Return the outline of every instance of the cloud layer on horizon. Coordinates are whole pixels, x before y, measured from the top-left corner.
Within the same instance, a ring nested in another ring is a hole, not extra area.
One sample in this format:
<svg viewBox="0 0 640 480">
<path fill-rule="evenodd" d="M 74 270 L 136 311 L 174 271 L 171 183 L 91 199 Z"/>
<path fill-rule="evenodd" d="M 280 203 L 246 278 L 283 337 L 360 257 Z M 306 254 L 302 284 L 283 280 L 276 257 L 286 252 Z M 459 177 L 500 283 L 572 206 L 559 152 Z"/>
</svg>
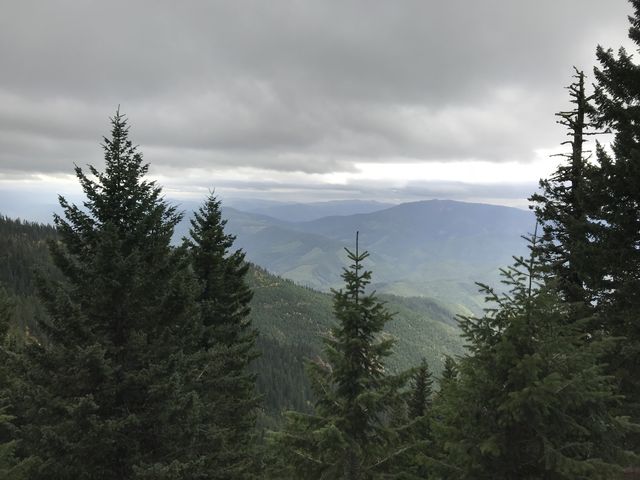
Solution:
<svg viewBox="0 0 640 480">
<path fill-rule="evenodd" d="M 615 49 L 625 41 L 630 6 L 624 1 L 579 0 L 526 2 L 504 0 L 431 2 L 412 0 L 404 2 L 331 1 L 325 2 L 239 0 L 232 2 L 198 2 L 146 1 L 87 2 L 22 0 L 5 4 L 0 22 L 0 175 L 6 179 L 71 173 L 73 164 L 101 163 L 100 136 L 108 132 L 108 117 L 119 104 L 132 123 L 132 135 L 159 176 L 190 169 L 212 173 L 248 167 L 277 174 L 294 171 L 315 175 L 355 171 L 361 163 L 481 161 L 498 162 L 532 162 L 538 150 L 552 148 L 562 140 L 563 131 L 554 123 L 553 113 L 565 107 L 567 99 L 563 86 L 569 83 L 573 64 L 590 71 L 597 43 Z"/>
</svg>

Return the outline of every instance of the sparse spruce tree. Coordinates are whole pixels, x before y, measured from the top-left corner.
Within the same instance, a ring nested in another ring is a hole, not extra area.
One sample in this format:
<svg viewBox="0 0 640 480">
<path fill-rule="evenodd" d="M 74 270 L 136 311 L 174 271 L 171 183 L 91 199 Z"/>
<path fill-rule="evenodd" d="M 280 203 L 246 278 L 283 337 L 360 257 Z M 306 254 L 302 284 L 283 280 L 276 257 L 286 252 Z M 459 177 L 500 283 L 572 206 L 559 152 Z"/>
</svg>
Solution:
<svg viewBox="0 0 640 480">
<path fill-rule="evenodd" d="M 412 378 L 410 394 L 408 401 L 409 414 L 410 418 L 424 417 L 431 406 L 432 398 L 432 389 L 433 383 L 432 376 L 427 363 L 426 359 L 423 359 L 420 365 Z"/>
<path fill-rule="evenodd" d="M 197 384 L 201 396 L 209 401 L 213 408 L 208 413 L 210 425 L 219 432 L 217 441 L 220 445 L 212 455 L 212 471 L 220 472 L 219 478 L 236 479 L 251 477 L 256 454 L 254 441 L 256 414 L 259 401 L 255 389 L 255 374 L 249 370 L 251 361 L 256 357 L 255 346 L 256 332 L 251 326 L 249 317 L 252 294 L 244 279 L 249 267 L 241 250 L 231 251 L 235 237 L 224 232 L 226 221 L 222 219 L 219 202 L 212 193 L 191 220 L 190 238 L 185 240 L 195 274 L 200 282 L 198 299 L 204 328 L 201 346 L 202 350 L 208 352 L 210 364 L 207 371 Z"/>
<path fill-rule="evenodd" d="M 470 354 L 460 360 L 458 378 L 454 385 L 443 390 L 439 411 L 442 427 L 436 429 L 437 443 L 443 447 L 444 454 L 438 465 L 446 465 L 444 478 L 481 480 L 542 479 L 566 480 L 586 478 L 603 480 L 617 478 L 621 471 L 619 464 L 625 454 L 620 447 L 621 434 L 627 427 L 624 421 L 611 413 L 618 401 L 611 379 L 603 373 L 599 359 L 609 343 L 583 334 L 582 320 L 566 320 L 573 312 L 562 299 L 557 286 L 546 282 L 534 242 L 531 259 L 517 258 L 514 266 L 503 271 L 503 278 L 510 291 L 501 295 L 488 287 L 482 287 L 491 305 L 482 317 L 463 317 L 460 323 Z"/>
<path fill-rule="evenodd" d="M 439 391 L 441 391 L 450 383 L 456 381 L 458 374 L 458 370 L 456 362 L 453 358 L 449 356 L 445 356 L 445 359 L 443 369 L 440 375 L 439 384 Z"/>
<path fill-rule="evenodd" d="M 598 46 L 597 54 L 600 65 L 595 71 L 596 81 L 595 100 L 600 126 L 610 128 L 615 137 L 609 150 L 599 145 L 597 156 L 601 166 L 600 187 L 602 194 L 597 220 L 605 227 L 599 241 L 600 252 L 599 259 L 603 259 L 602 286 L 600 290 L 599 307 L 607 329 L 612 335 L 622 337 L 619 347 L 609 358 L 610 369 L 616 376 L 625 399 L 623 412 L 631 416 L 636 423 L 640 422 L 640 313 L 640 114 L 638 106 L 640 95 L 640 67 L 623 47 L 616 53 Z M 636 48 L 640 47 L 640 0 L 631 0 L 634 12 L 630 19 L 629 36 Z M 640 453 L 640 435 L 635 435 L 630 446 Z"/>
<path fill-rule="evenodd" d="M 41 458 L 41 466 L 31 479 L 144 479 L 209 478 L 205 463 L 210 450 L 208 426 L 201 421 L 207 407 L 191 385 L 203 367 L 194 356 L 202 336 L 201 322 L 194 296 L 197 289 L 184 251 L 170 247 L 173 231 L 181 216 L 163 200 L 160 187 L 145 178 L 149 167 L 128 137 L 127 119 L 118 112 L 112 120 L 111 138 L 104 138 L 105 171 L 89 166 L 88 174 L 76 166 L 76 174 L 86 197 L 82 208 L 59 197 L 65 215 L 54 217 L 60 241 L 49 243 L 53 261 L 64 277 L 62 281 L 42 281 L 41 296 L 50 315 L 39 325 L 46 336 L 30 342 L 26 349 L 27 363 L 24 372 L 22 442 L 24 447 Z"/>
<path fill-rule="evenodd" d="M 594 299 L 594 283 L 597 279 L 594 244 L 590 240 L 599 226 L 593 223 L 594 197 L 591 181 L 596 171 L 595 167 L 588 164 L 583 147 L 587 136 L 592 134 L 590 119 L 594 114 L 594 110 L 585 91 L 585 77 L 583 72 L 575 69 L 575 80 L 568 88 L 574 109 L 557 113 L 559 123 L 567 128 L 568 140 L 562 143 L 571 146 L 571 152 L 559 154 L 564 160 L 549 178 L 540 180 L 540 191 L 530 198 L 537 220 L 542 227 L 543 233 L 538 244 L 540 258 L 555 281 L 563 299 L 573 305 L 577 316 Z"/>
<path fill-rule="evenodd" d="M 292 478 L 366 480 L 378 478 L 395 478 L 384 476 L 394 470 L 394 462 L 406 450 L 388 421 L 392 408 L 398 404 L 399 387 L 405 382 L 405 378 L 388 375 L 384 367 L 384 359 L 390 355 L 393 340 L 383 334 L 384 325 L 392 318 L 373 293 L 366 293 L 365 288 L 370 283 L 371 272 L 364 269 L 362 263 L 368 256 L 367 252 L 359 252 L 357 239 L 355 251 L 346 250 L 351 263 L 342 276 L 345 282 L 345 290 L 334 291 L 334 310 L 338 323 L 324 340 L 324 357 L 309 363 L 309 372 L 316 399 L 314 412 L 310 414 L 288 412 L 284 429 L 272 437 L 276 448 L 283 461 L 283 468 L 273 475 L 277 478 Z"/>
</svg>

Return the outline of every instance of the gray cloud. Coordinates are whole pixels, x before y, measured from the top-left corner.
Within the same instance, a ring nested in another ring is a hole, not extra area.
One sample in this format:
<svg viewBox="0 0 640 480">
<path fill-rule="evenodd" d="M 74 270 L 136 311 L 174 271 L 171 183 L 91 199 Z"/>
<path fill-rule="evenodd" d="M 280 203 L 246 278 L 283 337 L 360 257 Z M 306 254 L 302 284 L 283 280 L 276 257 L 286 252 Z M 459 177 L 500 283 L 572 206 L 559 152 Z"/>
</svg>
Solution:
<svg viewBox="0 0 640 480">
<path fill-rule="evenodd" d="M 539 188 L 536 182 L 506 183 L 495 183 L 475 184 L 462 182 L 440 181 L 411 181 L 401 187 L 391 187 L 384 181 L 363 180 L 357 183 L 337 184 L 302 183 L 268 180 L 233 180 L 223 179 L 215 182 L 215 191 L 221 194 L 223 201 L 236 199 L 253 198 L 275 201 L 294 201 L 302 199 L 306 201 L 321 201 L 347 199 L 360 199 L 365 198 L 394 203 L 399 203 L 424 199 L 450 199 L 463 201 L 492 203 L 524 207 L 528 205 L 527 198 Z M 191 179 L 187 182 L 172 181 L 166 190 L 169 197 L 191 199 L 199 202 L 211 189 L 212 182 L 206 179 L 198 180 Z"/>
<path fill-rule="evenodd" d="M 270 181 L 238 181 L 222 180 L 216 184 L 215 192 L 222 200 L 224 205 L 234 206 L 240 200 L 295 202 L 302 200 L 307 201 L 323 201 L 367 198 L 390 203 L 398 203 L 429 199 L 449 199 L 463 201 L 499 204 L 527 209 L 528 204 L 526 200 L 536 189 L 536 185 L 528 183 L 516 184 L 487 184 L 481 185 L 458 182 L 414 182 L 404 187 L 391 189 L 382 182 L 363 182 L 356 185 L 302 185 L 293 183 Z M 61 212 L 56 201 L 56 195 L 46 187 L 33 191 L 26 192 L 24 188 L 5 188 L 0 184 L 0 213 L 6 215 L 44 222 L 51 222 L 52 211 Z M 201 203 L 211 189 L 209 183 L 196 181 L 189 184 L 189 191 L 185 192 L 179 188 L 165 188 L 164 192 L 169 201 L 181 210 L 188 211 Z M 78 191 L 64 193 L 65 199 L 80 205 L 84 198 Z M 242 209 L 240 201 L 238 208 Z"/>
<path fill-rule="evenodd" d="M 292 0 L 215 2 L 136 1 L 97 2 L 16 0 L 3 5 L 0 28 L 0 173 L 69 173 L 73 163 L 100 162 L 100 137 L 108 131 L 107 117 L 119 103 L 132 121 L 132 138 L 142 146 L 147 158 L 158 168 L 188 168 L 253 167 L 276 171 L 327 172 L 352 170 L 355 162 L 476 160 L 531 161 L 535 149 L 553 147 L 561 141 L 562 133 L 554 123 L 553 113 L 567 105 L 563 86 L 569 82 L 573 63 L 589 70 L 597 43 L 615 47 L 624 41 L 630 7 L 625 1 L 576 0 L 525 2 L 486 0 L 481 2 L 408 0 L 399 2 L 341 1 L 309 2 Z"/>
</svg>

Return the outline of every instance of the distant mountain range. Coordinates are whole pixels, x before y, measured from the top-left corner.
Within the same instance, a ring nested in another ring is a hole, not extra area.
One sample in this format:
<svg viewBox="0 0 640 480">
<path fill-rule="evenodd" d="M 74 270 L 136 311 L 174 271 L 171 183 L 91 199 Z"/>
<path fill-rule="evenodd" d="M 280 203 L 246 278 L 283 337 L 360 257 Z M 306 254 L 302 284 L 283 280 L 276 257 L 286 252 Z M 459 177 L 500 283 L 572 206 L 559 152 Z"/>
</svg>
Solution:
<svg viewBox="0 0 640 480">
<path fill-rule="evenodd" d="M 249 213 L 267 216 L 287 222 L 301 222 L 314 220 L 329 216 L 343 216 L 364 213 L 370 213 L 394 206 L 394 204 L 362 200 L 343 200 L 305 203 L 295 202 L 281 202 L 261 199 L 235 198 L 228 199 L 224 198 L 223 203 L 227 207 Z M 54 196 L 42 193 L 26 193 L 17 191 L 0 190 L 0 213 L 11 218 L 19 218 L 34 222 L 51 223 L 53 212 L 61 213 L 61 209 Z M 190 200 L 180 200 L 168 198 L 169 202 L 175 205 L 188 215 L 200 206 L 201 202 Z M 76 194 L 64 196 L 70 203 L 82 203 L 82 197 Z"/>
<path fill-rule="evenodd" d="M 340 275 L 346 260 L 344 247 L 353 248 L 356 230 L 360 232 L 360 247 L 372 253 L 367 266 L 374 270 L 375 287 L 381 292 L 405 296 L 428 296 L 444 302 L 456 311 L 479 311 L 483 299 L 477 292 L 476 281 L 498 284 L 498 268 L 510 264 L 512 255 L 526 254 L 526 242 L 520 237 L 533 230 L 535 221 L 531 212 L 508 207 L 443 200 L 431 200 L 394 205 L 370 201 L 342 201 L 307 203 L 286 203 L 260 200 L 232 199 L 227 203 L 223 198 L 223 214 L 228 220 L 227 230 L 237 236 L 236 246 L 245 250 L 250 261 L 297 283 L 324 291 L 341 285 Z M 47 203 L 33 198 L 10 202 L 10 197 L 0 191 L 0 212 L 30 220 L 51 222 L 51 212 L 60 210 L 49 198 Z M 176 231 L 175 242 L 188 233 L 189 213 L 199 207 L 199 202 L 169 200 L 187 213 Z"/>
<path fill-rule="evenodd" d="M 302 222 L 316 220 L 324 217 L 335 216 L 346 216 L 356 214 L 363 214 L 370 213 L 394 206 L 394 204 L 373 201 L 357 200 L 343 200 L 322 202 L 298 203 L 268 202 L 244 199 L 233 199 L 224 203 L 230 207 L 247 212 L 270 216 L 276 219 L 291 222 Z"/>
<path fill-rule="evenodd" d="M 232 208 L 224 208 L 223 212 L 228 221 L 227 230 L 238 236 L 236 244 L 247 252 L 248 259 L 272 272 L 301 284 L 325 291 L 341 285 L 340 274 L 346 260 L 344 248 L 354 248 L 356 230 L 360 232 L 360 247 L 372 253 L 367 266 L 373 270 L 378 291 L 405 296 L 427 296 L 441 300 L 457 311 L 477 310 L 483 305 L 474 282 L 498 283 L 498 269 L 511 263 L 513 255 L 526 254 L 526 242 L 520 237 L 534 230 L 535 219 L 531 212 L 507 207 L 442 200 L 431 200 L 397 205 L 372 212 L 319 218 L 311 221 L 287 221 L 256 213 L 245 212 Z"/>
</svg>

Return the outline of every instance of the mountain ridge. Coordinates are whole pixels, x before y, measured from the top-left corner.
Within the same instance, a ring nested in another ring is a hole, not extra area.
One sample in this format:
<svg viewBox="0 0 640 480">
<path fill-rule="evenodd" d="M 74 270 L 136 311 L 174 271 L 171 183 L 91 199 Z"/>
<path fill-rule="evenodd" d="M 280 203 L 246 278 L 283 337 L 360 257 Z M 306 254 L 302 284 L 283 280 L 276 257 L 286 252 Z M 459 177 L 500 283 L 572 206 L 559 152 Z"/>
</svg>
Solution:
<svg viewBox="0 0 640 480">
<path fill-rule="evenodd" d="M 304 222 L 289 222 L 223 208 L 223 213 L 228 219 L 228 230 L 237 236 L 237 244 L 246 251 L 248 259 L 274 273 L 325 292 L 338 286 L 340 272 L 344 265 L 343 248 L 352 246 L 355 239 L 355 232 L 359 230 L 361 246 L 371 253 L 370 261 L 377 278 L 375 286 L 383 293 L 391 293 L 406 296 L 424 296 L 438 298 L 454 308 L 464 307 L 477 312 L 484 301 L 476 292 L 475 282 L 498 283 L 499 268 L 510 263 L 512 256 L 526 254 L 526 242 L 521 238 L 531 230 L 534 223 L 532 212 L 510 207 L 445 200 L 427 200 L 396 205 L 379 211 L 345 216 L 332 216 Z"/>
<path fill-rule="evenodd" d="M 380 292 L 408 296 L 423 296 L 436 298 L 453 308 L 479 311 L 484 300 L 476 293 L 475 281 L 499 285 L 498 268 L 511 263 L 512 255 L 526 255 L 526 245 L 521 236 L 530 232 L 534 224 L 533 214 L 528 211 L 505 206 L 438 199 L 402 203 L 371 212 L 329 216 L 303 221 L 282 220 L 262 213 L 248 212 L 222 204 L 223 217 L 228 219 L 227 232 L 237 236 L 236 245 L 245 251 L 249 260 L 276 274 L 322 291 L 338 286 L 341 270 L 345 265 L 344 248 L 353 245 L 356 231 L 360 232 L 361 245 L 371 253 L 370 262 L 377 275 L 375 286 Z M 174 242 L 178 243 L 188 234 L 190 213 L 200 205 L 192 201 L 176 202 L 186 213 L 174 236 Z M 333 202 L 320 202 L 325 206 Z"/>
</svg>

